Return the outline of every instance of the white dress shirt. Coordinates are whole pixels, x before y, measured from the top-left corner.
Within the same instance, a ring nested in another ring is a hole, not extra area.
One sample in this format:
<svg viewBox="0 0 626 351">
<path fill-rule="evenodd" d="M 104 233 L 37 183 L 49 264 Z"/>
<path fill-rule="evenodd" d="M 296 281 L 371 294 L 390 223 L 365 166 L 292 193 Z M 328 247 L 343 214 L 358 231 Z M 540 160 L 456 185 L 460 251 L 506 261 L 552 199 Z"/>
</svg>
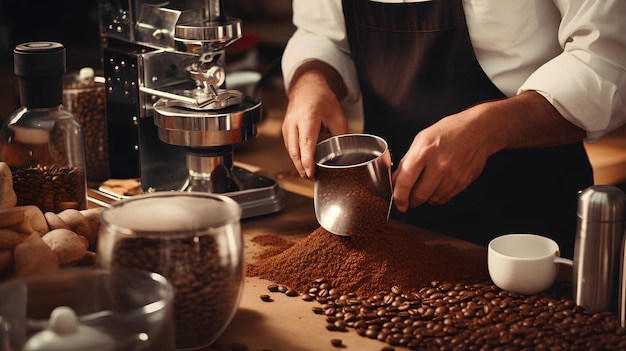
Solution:
<svg viewBox="0 0 626 351">
<path fill-rule="evenodd" d="M 586 141 L 591 142 L 626 123 L 626 0 L 462 0 L 471 40 L 477 59 L 487 75 L 507 97 L 529 90 L 535 90 L 547 98 L 568 121 L 587 131 Z M 361 96 L 346 36 L 341 0 L 293 0 L 293 21 L 297 29 L 287 45 L 283 56 L 282 67 L 287 87 L 296 68 L 306 60 L 317 59 L 327 62 L 341 74 L 348 89 L 348 95 L 341 104 L 358 115 Z M 393 0 L 376 0 L 380 2 L 413 2 Z M 354 129 L 361 126 L 357 120 Z"/>
</svg>

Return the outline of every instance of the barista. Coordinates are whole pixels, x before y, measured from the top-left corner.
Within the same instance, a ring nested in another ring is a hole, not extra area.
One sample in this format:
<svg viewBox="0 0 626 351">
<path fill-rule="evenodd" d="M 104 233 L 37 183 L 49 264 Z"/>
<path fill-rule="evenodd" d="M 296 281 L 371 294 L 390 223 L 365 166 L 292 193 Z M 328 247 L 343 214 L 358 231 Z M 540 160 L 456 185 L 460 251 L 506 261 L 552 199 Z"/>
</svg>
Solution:
<svg viewBox="0 0 626 351">
<path fill-rule="evenodd" d="M 626 2 L 619 0 L 544 1 L 540 0 L 441 1 L 293 0 L 295 31 L 286 48 L 282 65 L 289 101 L 282 129 L 286 148 L 300 175 L 309 179 L 314 176 L 314 150 L 322 130 L 334 135 L 361 130 L 348 111 L 362 107 L 363 131 L 381 136 L 388 141 L 394 160 L 394 217 L 422 227 L 484 245 L 493 237 L 509 232 L 531 232 L 551 237 L 560 244 L 563 256 L 572 257 L 575 236 L 577 192 L 593 184 L 592 170 L 581 141 L 592 142 L 626 122 L 625 26 Z"/>
</svg>

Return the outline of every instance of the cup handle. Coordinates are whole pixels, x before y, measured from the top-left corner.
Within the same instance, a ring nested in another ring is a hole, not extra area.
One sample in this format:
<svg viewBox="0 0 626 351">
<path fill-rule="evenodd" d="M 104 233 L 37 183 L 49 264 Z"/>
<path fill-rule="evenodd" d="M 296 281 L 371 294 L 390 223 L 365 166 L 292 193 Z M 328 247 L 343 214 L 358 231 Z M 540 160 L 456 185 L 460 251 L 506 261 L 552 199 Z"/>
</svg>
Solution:
<svg viewBox="0 0 626 351">
<path fill-rule="evenodd" d="M 571 266 L 573 266 L 573 260 L 561 257 L 555 257 L 554 261 L 557 263 L 564 264 Z"/>
</svg>

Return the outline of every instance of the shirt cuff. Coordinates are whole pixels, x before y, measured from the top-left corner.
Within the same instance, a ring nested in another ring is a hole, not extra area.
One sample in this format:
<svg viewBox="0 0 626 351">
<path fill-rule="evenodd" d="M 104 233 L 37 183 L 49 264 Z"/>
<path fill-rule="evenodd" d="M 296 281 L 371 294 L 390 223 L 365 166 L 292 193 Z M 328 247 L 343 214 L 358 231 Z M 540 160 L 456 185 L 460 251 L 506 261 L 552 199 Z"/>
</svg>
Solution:
<svg viewBox="0 0 626 351">
<path fill-rule="evenodd" d="M 360 100 L 360 92 L 355 67 L 349 54 L 339 49 L 333 41 L 310 33 L 302 30 L 297 30 L 287 44 L 282 57 L 281 67 L 286 91 L 288 90 L 291 81 L 296 70 L 301 64 L 314 59 L 322 61 L 333 67 L 342 77 L 347 89 L 347 95 L 341 103 L 344 104 L 354 104 Z"/>
<path fill-rule="evenodd" d="M 579 58 L 569 53 L 565 52 L 543 65 L 530 76 L 518 90 L 518 94 L 527 91 L 536 91 L 548 100 L 566 120 L 587 131 L 585 141 L 592 142 L 615 129 L 625 122 L 626 116 L 618 111 L 624 111 L 623 104 L 619 95 L 617 86 L 613 83 L 604 79 Z"/>
</svg>

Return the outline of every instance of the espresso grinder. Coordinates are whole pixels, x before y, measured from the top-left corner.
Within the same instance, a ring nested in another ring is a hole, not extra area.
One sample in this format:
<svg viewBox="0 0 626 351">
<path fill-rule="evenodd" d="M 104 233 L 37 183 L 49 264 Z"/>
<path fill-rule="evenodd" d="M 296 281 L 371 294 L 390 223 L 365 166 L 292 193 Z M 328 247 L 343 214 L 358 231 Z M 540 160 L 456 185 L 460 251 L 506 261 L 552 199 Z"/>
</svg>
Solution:
<svg viewBox="0 0 626 351">
<path fill-rule="evenodd" d="M 221 0 L 191 0 L 169 1 L 141 0 L 100 0 L 99 6 L 104 72 L 107 94 L 107 125 L 110 178 L 140 178 L 142 192 L 169 191 L 196 191 L 224 194 L 233 198 L 241 205 L 244 218 L 278 211 L 284 207 L 283 193 L 274 180 L 234 165 L 234 147 L 255 137 L 263 113 L 260 99 L 226 87 L 225 52 L 227 47 L 242 36 L 241 20 L 224 15 Z"/>
</svg>

